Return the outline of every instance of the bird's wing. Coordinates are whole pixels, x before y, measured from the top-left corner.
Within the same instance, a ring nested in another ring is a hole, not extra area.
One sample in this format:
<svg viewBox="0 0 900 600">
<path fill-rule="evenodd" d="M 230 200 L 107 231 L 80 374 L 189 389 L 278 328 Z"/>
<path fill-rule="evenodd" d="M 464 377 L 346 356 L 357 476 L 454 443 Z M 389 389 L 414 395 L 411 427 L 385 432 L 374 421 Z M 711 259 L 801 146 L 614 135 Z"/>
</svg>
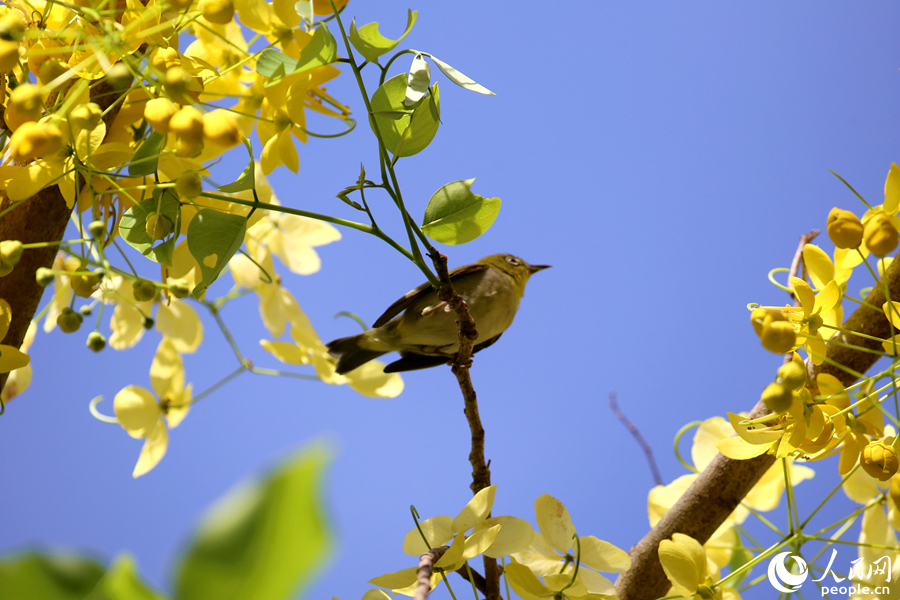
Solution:
<svg viewBox="0 0 900 600">
<path fill-rule="evenodd" d="M 400 352 L 401 358 L 387 365 L 384 369 L 384 373 L 392 373 L 418 370 L 449 363 L 453 359 L 445 356 L 438 356 L 424 355 L 411 352 Z M 502 334 L 498 335 L 474 346 L 473 350 L 473 354 L 488 347 L 494 343 L 500 338 Z"/>
<path fill-rule="evenodd" d="M 412 290 L 396 301 L 375 321 L 372 327 L 375 328 L 380 327 L 405 310 L 425 293 L 432 289 L 432 285 L 427 282 Z M 449 272 L 451 279 L 455 279 L 459 277 L 482 271 L 490 267 L 486 264 L 475 263 L 454 269 Z"/>
</svg>

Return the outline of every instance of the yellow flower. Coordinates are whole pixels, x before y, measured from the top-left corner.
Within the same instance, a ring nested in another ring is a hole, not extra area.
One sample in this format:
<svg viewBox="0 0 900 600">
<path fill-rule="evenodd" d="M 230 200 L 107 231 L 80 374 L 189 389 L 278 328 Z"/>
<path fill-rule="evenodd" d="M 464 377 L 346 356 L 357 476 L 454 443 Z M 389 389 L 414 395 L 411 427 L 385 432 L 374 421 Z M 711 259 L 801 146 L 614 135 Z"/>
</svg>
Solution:
<svg viewBox="0 0 900 600">
<path fill-rule="evenodd" d="M 5 403 L 22 393 L 29 387 L 33 373 L 30 361 L 29 364 L 10 372 L 5 385 L 0 393 L 0 398 Z M 19 350 L 26 354 L 34 340 L 37 329 L 37 321 L 31 321 L 23 342 Z M 2 360 L 2 355 L 0 355 L 0 360 Z"/>
<path fill-rule="evenodd" d="M 841 298 L 840 288 L 834 281 L 830 281 L 821 292 L 815 294 L 809 284 L 798 278 L 792 276 L 791 281 L 796 297 L 801 304 L 803 316 L 799 321 L 801 337 L 805 335 L 805 347 L 814 364 L 821 364 L 824 360 L 826 352 L 825 341 L 819 332 L 819 328 L 825 325 L 824 315 L 832 311 L 840 304 Z M 796 311 L 792 311 L 791 317 L 796 321 Z"/>
<path fill-rule="evenodd" d="M 157 349 L 150 370 L 151 384 L 156 395 L 142 387 L 129 385 L 118 392 L 114 400 L 114 408 L 118 422 L 132 438 L 146 440 L 133 472 L 133 477 L 138 477 L 152 470 L 166 454 L 168 443 L 168 427 L 175 428 L 189 412 L 192 394 L 192 384 L 185 385 L 183 363 L 173 343 L 164 337 Z"/>
<path fill-rule="evenodd" d="M 674 533 L 671 540 L 661 540 L 658 551 L 661 564 L 675 594 L 693 598 L 697 600 L 711 600 L 739 599 L 740 597 L 736 590 L 727 586 L 714 587 L 714 580 L 718 580 L 718 572 L 714 572 L 710 575 L 706 554 L 701 543 L 686 534 Z"/>
<path fill-rule="evenodd" d="M 170 298 L 168 303 L 162 301 L 158 295 L 154 300 L 139 302 L 134 297 L 133 280 L 114 275 L 104 279 L 101 289 L 96 293 L 105 304 L 114 303 L 115 307 L 110 322 L 111 335 L 109 341 L 110 346 L 118 351 L 130 348 L 137 344 L 144 335 L 146 319 L 152 316 L 153 306 L 157 307 L 155 322 L 156 329 L 173 343 L 177 351 L 182 354 L 195 352 L 203 340 L 203 327 L 200 318 L 188 302 Z"/>
<path fill-rule="evenodd" d="M 266 289 L 272 288 L 271 296 L 264 297 L 273 299 L 276 308 L 263 308 L 263 295 L 261 294 L 261 313 L 277 314 L 291 324 L 290 334 L 294 342 L 261 340 L 260 344 L 278 360 L 287 364 L 304 365 L 313 365 L 319 378 L 325 383 L 338 385 L 347 384 L 360 394 L 370 397 L 390 398 L 395 397 L 402 392 L 404 385 L 402 378 L 396 373 L 387 374 L 383 372 L 384 364 L 378 361 L 371 361 L 369 365 L 344 375 L 338 375 L 335 371 L 335 359 L 330 355 L 305 314 L 289 291 L 276 284 L 267 284 Z"/>
<path fill-rule="evenodd" d="M 30 357 L 15 347 L 8 345 L 0 344 L 0 373 L 7 373 L 27 366 L 30 362 Z M 3 340 L 7 335 L 11 321 L 11 308 L 6 300 L 0 298 L 0 340 Z"/>
<path fill-rule="evenodd" d="M 452 540 L 451 546 L 434 566 L 445 571 L 453 571 L 463 567 L 467 560 L 481 554 L 494 558 L 509 555 L 529 544 L 534 533 L 530 525 L 524 520 L 509 516 L 488 518 L 492 508 L 497 485 L 492 485 L 478 492 L 454 519 L 445 515 L 427 519 L 419 523 L 419 527 L 409 531 L 404 539 L 403 550 L 407 554 L 419 556 Z M 416 586 L 416 567 L 376 577 L 368 582 L 376 585 L 391 588 L 394 592 L 412 596 Z M 436 571 L 432 575 L 432 589 L 440 579 L 440 573 Z M 422 533 L 427 540 L 427 544 L 422 538 Z"/>
<path fill-rule="evenodd" d="M 554 589 L 571 579 L 576 558 L 575 528 L 567 510 L 561 502 L 547 493 L 535 500 L 535 513 L 540 533 L 536 533 L 529 547 L 512 555 L 517 562 L 526 567 L 537 577 L 543 577 L 544 583 L 549 589 Z M 620 573 L 631 567 L 631 561 L 626 552 L 594 536 L 577 536 L 580 547 L 580 563 L 577 574 L 577 581 L 589 594 L 614 595 L 616 591 L 611 581 L 597 571 Z M 570 596 L 575 592 L 572 587 L 565 593 Z M 525 585 L 526 581 L 522 578 L 518 584 Z M 518 575 L 525 575 L 523 570 Z M 557 579 L 557 575 L 565 576 Z"/>
<path fill-rule="evenodd" d="M 260 249 L 266 248 L 293 272 L 302 275 L 309 275 L 320 270 L 321 262 L 315 248 L 341 239 L 341 234 L 334 226 L 321 221 L 275 211 L 267 213 L 261 220 L 249 228 L 245 237 L 250 254 L 258 261 L 261 256 Z M 270 204 L 279 205 L 278 200 L 273 195 Z"/>
</svg>

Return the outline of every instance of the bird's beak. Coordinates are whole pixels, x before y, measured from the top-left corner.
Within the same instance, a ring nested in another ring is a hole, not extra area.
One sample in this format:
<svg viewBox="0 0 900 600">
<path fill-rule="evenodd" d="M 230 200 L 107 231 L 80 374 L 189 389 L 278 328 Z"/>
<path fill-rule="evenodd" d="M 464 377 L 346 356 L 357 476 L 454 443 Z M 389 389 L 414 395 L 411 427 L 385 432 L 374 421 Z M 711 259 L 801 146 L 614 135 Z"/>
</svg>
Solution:
<svg viewBox="0 0 900 600">
<path fill-rule="evenodd" d="M 549 268 L 552 266 L 550 265 L 529 265 L 529 274 L 533 274 L 538 271 Z"/>
</svg>

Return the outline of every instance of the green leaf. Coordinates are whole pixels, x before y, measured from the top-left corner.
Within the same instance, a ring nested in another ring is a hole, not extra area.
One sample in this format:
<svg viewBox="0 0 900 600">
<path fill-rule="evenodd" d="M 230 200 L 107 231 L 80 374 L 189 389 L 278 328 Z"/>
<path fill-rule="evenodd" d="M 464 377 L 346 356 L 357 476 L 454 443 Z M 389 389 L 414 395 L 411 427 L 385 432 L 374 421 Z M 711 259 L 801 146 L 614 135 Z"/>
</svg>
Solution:
<svg viewBox="0 0 900 600">
<path fill-rule="evenodd" d="M 371 105 L 373 113 L 372 121 L 376 124 L 387 149 L 395 156 L 401 157 L 413 155 L 425 149 L 435 136 L 440 124 L 440 103 L 438 86 L 434 85 L 428 95 L 410 111 L 410 107 L 404 105 L 406 94 L 408 75 L 404 73 L 396 76 L 385 82 L 372 96 Z"/>
<path fill-rule="evenodd" d="M 128 172 L 130 177 L 144 177 L 156 173 L 158 166 L 158 161 L 165 135 L 153 131 L 141 145 L 135 153 L 131 162 L 128 166 Z"/>
<path fill-rule="evenodd" d="M 230 259 L 242 245 L 247 224 L 247 218 L 204 207 L 191 220 L 188 227 L 187 238 L 188 249 L 201 268 L 202 280 L 192 291 L 193 298 L 200 299 L 205 291 L 217 278 Z"/>
<path fill-rule="evenodd" d="M 0 588 L 4 600 L 83 600 L 96 585 L 103 575 L 104 569 L 100 563 L 85 557 L 28 553 L 0 560 Z"/>
<path fill-rule="evenodd" d="M 133 206 L 124 213 L 119 224 L 119 231 L 124 240 L 151 260 L 172 267 L 172 257 L 176 240 L 179 234 L 181 223 L 181 216 L 180 205 L 177 195 L 171 187 L 162 189 L 155 189 L 152 196 Z M 154 240 L 147 233 L 147 219 L 148 215 L 155 212 L 166 217 L 173 225 L 173 232 L 161 240 Z"/>
<path fill-rule="evenodd" d="M 257 62 L 257 73 L 269 78 L 264 87 L 270 87 L 278 83 L 283 77 L 334 63 L 337 56 L 337 42 L 325 24 L 321 23 L 315 30 L 312 38 L 300 53 L 299 59 L 294 60 L 275 50 L 269 48 L 263 52 Z M 279 71 L 283 69 L 283 74 Z"/>
<path fill-rule="evenodd" d="M 272 48 L 269 48 L 262 51 L 257 61 L 256 68 L 259 75 L 267 78 L 272 76 L 280 66 L 284 68 L 285 72 L 293 70 L 296 66 L 298 61 L 287 56 L 281 52 Z"/>
<path fill-rule="evenodd" d="M 350 25 L 350 40 L 353 45 L 368 61 L 377 63 L 380 56 L 394 49 L 411 30 L 417 20 L 417 12 L 409 8 L 407 26 L 403 34 L 396 40 L 387 39 L 379 32 L 379 24 L 375 22 L 364 25 L 358 29 L 355 24 L 355 19 Z"/>
<path fill-rule="evenodd" d="M 137 572 L 136 564 L 133 558 L 126 554 L 121 554 L 115 559 L 90 595 L 86 596 L 84 600 L 164 600 L 166 597 L 157 593 L 144 583 Z"/>
<path fill-rule="evenodd" d="M 323 446 L 316 445 L 288 460 L 261 480 L 231 492 L 211 509 L 177 568 L 175 597 L 180 600 L 243 600 L 253 598 L 272 600 L 285 600 L 292 597 L 323 565 L 331 544 L 331 534 L 325 518 L 321 500 L 322 473 L 330 455 Z"/>
<path fill-rule="evenodd" d="M 423 233 L 438 242 L 449 245 L 456 245 L 466 243 L 478 237 L 491 227 L 500 209 L 501 202 L 499 198 L 485 198 L 471 192 L 472 179 L 452 182 L 445 185 L 435 192 L 426 208 L 422 228 Z"/>
<path fill-rule="evenodd" d="M 438 59 L 430 54 L 425 54 L 431 58 L 448 79 L 461 87 L 468 90 L 487 95 L 497 95 L 485 87 L 479 84 L 450 65 Z"/>
<path fill-rule="evenodd" d="M 255 160 L 251 154 L 249 163 L 237 180 L 230 184 L 228 184 L 218 187 L 218 190 L 224 193 L 236 193 L 241 191 L 250 190 L 255 188 Z"/>
</svg>

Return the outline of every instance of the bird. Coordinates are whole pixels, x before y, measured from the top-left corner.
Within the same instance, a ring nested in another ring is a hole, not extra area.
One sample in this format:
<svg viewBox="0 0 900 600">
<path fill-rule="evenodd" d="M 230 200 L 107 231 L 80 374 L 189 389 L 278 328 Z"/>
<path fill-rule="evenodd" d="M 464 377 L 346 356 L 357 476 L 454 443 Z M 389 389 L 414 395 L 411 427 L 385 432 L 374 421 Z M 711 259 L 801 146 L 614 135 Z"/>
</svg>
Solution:
<svg viewBox="0 0 900 600">
<path fill-rule="evenodd" d="M 345 374 L 388 352 L 399 351 L 401 357 L 384 368 L 385 374 L 422 369 L 444 364 L 454 357 L 459 348 L 457 315 L 448 303 L 440 300 L 437 292 L 428 281 L 412 290 L 392 304 L 375 322 L 372 328 L 360 334 L 331 341 L 325 345 L 330 354 L 337 359 L 336 370 L 337 374 Z M 455 290 L 467 304 L 478 333 L 473 350 L 477 352 L 495 343 L 512 323 L 530 276 L 551 265 L 531 265 L 512 254 L 495 254 L 483 258 L 475 263 L 453 269 L 449 274 Z"/>
</svg>

